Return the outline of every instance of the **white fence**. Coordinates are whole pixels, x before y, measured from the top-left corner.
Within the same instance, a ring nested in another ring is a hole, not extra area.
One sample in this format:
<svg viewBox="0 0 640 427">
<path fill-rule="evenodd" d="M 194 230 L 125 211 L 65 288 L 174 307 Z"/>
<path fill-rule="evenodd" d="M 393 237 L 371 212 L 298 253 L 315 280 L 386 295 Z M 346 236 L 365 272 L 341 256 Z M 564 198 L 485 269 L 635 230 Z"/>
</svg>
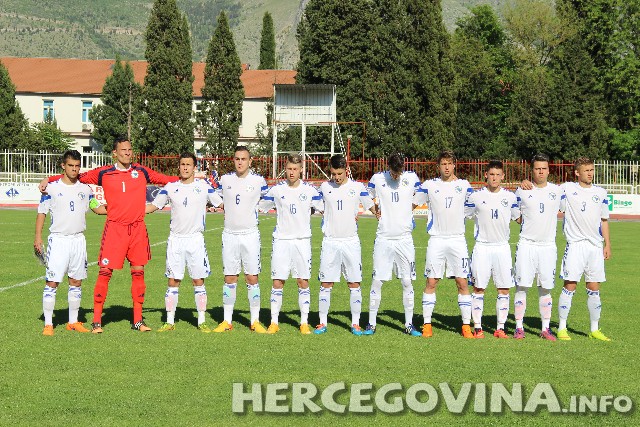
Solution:
<svg viewBox="0 0 640 427">
<path fill-rule="evenodd" d="M 0 152 L 0 182 L 26 183 L 33 182 L 38 182 L 43 178 L 60 173 L 61 153 L 36 153 L 23 150 L 10 151 L 5 150 Z M 83 153 L 81 161 L 81 169 L 84 170 L 90 169 L 111 163 L 113 161 L 111 154 L 97 153 Z"/>
</svg>

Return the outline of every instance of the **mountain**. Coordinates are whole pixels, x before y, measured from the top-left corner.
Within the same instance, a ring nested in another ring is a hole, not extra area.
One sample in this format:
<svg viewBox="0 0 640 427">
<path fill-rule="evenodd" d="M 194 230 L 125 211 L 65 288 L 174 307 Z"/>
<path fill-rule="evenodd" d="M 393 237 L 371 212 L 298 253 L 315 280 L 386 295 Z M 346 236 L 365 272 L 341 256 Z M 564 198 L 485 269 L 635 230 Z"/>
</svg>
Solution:
<svg viewBox="0 0 640 427">
<path fill-rule="evenodd" d="M 149 0 L 57 0 L 53 1 L 31 0 L 1 0 L 0 5 L 0 56 L 37 57 L 53 57 L 98 59 L 113 58 L 117 52 L 125 59 L 144 59 L 144 34 L 153 2 Z M 298 58 L 296 28 L 308 0 L 177 0 L 179 8 L 187 14 L 191 29 L 194 60 L 203 62 L 219 11 L 225 10 L 228 15 L 241 61 L 256 69 L 259 62 L 259 46 L 263 15 L 267 10 L 272 14 L 276 31 L 278 68 L 294 68 Z M 492 4 L 497 10 L 505 0 L 442 0 L 443 18 L 448 29 L 453 29 L 458 18 L 468 13 L 468 8 L 481 3 Z"/>
</svg>

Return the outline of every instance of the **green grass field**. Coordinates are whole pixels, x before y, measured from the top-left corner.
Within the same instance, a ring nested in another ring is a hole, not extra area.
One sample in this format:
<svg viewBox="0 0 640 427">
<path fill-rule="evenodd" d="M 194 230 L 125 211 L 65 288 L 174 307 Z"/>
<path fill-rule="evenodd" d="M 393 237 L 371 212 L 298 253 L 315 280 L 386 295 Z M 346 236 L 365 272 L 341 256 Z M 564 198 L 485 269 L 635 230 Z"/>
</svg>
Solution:
<svg viewBox="0 0 640 427">
<path fill-rule="evenodd" d="M 550 383 L 565 406 L 571 395 L 627 395 L 637 403 L 640 393 L 636 363 L 640 358 L 633 315 L 638 308 L 636 239 L 640 234 L 640 224 L 632 222 L 611 222 L 613 257 L 607 264 L 607 282 L 602 289 L 603 311 L 601 329 L 614 340 L 608 344 L 587 339 L 588 316 L 584 291 L 575 295 L 569 325 L 573 341 L 552 343 L 538 339 L 539 327 L 536 290 L 530 291 L 525 327 L 528 334 L 526 340 L 465 340 L 458 334 L 460 323 L 454 281 L 440 282 L 432 339 L 411 338 L 401 333 L 403 313 L 399 281 L 385 283 L 376 336 L 355 338 L 349 331 L 349 299 L 346 284 L 335 285 L 327 335 L 301 336 L 297 330 L 299 318 L 296 287 L 291 280 L 285 285 L 281 330 L 275 337 L 249 333 L 248 305 L 244 286 L 239 286 L 234 332 L 225 334 L 200 334 L 195 328 L 196 317 L 191 287 L 186 280 L 181 293 L 175 333 L 139 333 L 130 330 L 131 303 L 129 270 L 114 272 L 103 319 L 105 333 L 98 336 L 66 332 L 63 325 L 67 321 L 66 284 L 58 292 L 55 317 L 55 337 L 42 337 L 42 269 L 32 255 L 35 210 L 1 210 L 0 310 L 0 424 L 7 425 L 306 425 L 324 422 L 345 425 L 412 425 L 441 422 L 451 425 L 549 425 L 640 425 L 635 409 L 627 414 L 556 415 L 543 410 L 533 413 L 477 414 L 471 398 L 462 415 L 450 414 L 443 402 L 427 416 L 407 410 L 393 416 L 385 413 L 338 415 L 326 410 L 317 414 L 233 414 L 232 409 L 232 384 L 312 382 L 321 390 L 332 383 L 373 383 L 375 388 L 390 383 L 401 383 L 405 390 L 415 383 L 448 383 L 456 390 L 467 383 L 522 383 L 526 395 L 539 383 Z M 164 262 L 169 214 L 159 213 L 146 217 L 154 256 L 146 270 L 147 294 L 144 316 L 154 330 L 164 321 Z M 210 214 L 207 221 L 206 239 L 213 273 L 208 282 L 210 324 L 221 320 L 221 214 Z M 89 278 L 85 283 L 80 319 L 91 322 L 92 292 L 98 269 L 95 264 L 104 217 L 88 215 Z M 261 321 L 269 324 L 270 231 L 276 222 L 274 216 L 261 217 L 263 260 Z M 364 272 L 362 325 L 366 324 L 375 220 L 363 217 L 360 222 Z M 417 254 L 416 311 L 414 324 L 421 325 L 422 274 L 427 241 L 424 219 L 419 219 L 414 236 Z M 489 332 L 495 327 L 495 288 L 487 291 L 484 322 Z M 317 274 L 320 243 L 319 218 L 314 218 L 314 254 L 313 275 Z M 312 280 L 311 324 L 317 323 L 318 280 Z M 560 288 L 559 279 L 554 294 L 553 330 L 557 325 L 557 298 Z M 513 333 L 513 308 L 506 332 Z M 338 397 L 339 402 L 348 403 L 348 393 Z M 512 241 L 517 240 L 517 229 L 514 223 Z M 562 249 L 565 241 L 559 234 L 558 245 Z"/>
</svg>

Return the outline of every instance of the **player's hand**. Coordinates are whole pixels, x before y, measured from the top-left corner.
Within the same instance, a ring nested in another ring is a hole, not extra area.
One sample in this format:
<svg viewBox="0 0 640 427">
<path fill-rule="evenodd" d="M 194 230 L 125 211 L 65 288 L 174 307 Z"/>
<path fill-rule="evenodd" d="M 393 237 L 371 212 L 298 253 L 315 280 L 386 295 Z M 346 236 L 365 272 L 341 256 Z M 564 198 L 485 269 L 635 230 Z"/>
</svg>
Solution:
<svg viewBox="0 0 640 427">
<path fill-rule="evenodd" d="M 611 250 L 609 246 L 605 246 L 603 249 L 603 251 L 604 259 L 607 260 L 611 258 Z"/>
<path fill-rule="evenodd" d="M 48 183 L 48 178 L 44 178 L 39 184 L 38 188 L 41 193 L 46 194 L 46 190 L 49 182 Z"/>
<path fill-rule="evenodd" d="M 533 183 L 530 181 L 526 179 L 521 182 L 521 188 L 524 190 L 532 190 L 533 188 Z"/>
<path fill-rule="evenodd" d="M 36 237 L 34 240 L 34 250 L 38 253 L 42 254 L 43 250 L 43 242 L 41 238 L 40 237 Z"/>
</svg>

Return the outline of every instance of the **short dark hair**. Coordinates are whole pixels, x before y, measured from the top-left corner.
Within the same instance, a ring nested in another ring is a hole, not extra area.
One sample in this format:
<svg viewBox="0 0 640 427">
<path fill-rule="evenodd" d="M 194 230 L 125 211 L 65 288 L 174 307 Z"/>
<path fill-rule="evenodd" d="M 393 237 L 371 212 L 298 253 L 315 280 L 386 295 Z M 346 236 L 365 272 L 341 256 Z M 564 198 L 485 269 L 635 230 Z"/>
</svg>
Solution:
<svg viewBox="0 0 640 427">
<path fill-rule="evenodd" d="M 395 153 L 390 155 L 388 161 L 389 169 L 394 172 L 396 173 L 400 173 L 403 171 L 404 165 L 404 156 L 400 153 Z"/>
<path fill-rule="evenodd" d="M 246 151 L 248 154 L 250 158 L 251 156 L 251 154 L 249 149 L 248 148 L 248 147 L 241 145 L 239 145 L 235 148 L 234 153 L 234 154 L 240 151 Z"/>
<path fill-rule="evenodd" d="M 76 150 L 68 150 L 63 153 L 62 158 L 62 163 L 65 164 L 68 158 L 69 159 L 76 160 L 76 161 L 80 161 L 82 157 L 81 156 L 80 152 Z"/>
<path fill-rule="evenodd" d="M 334 154 L 330 159 L 330 167 L 334 169 L 346 169 L 347 164 L 346 159 L 342 154 Z"/>
<path fill-rule="evenodd" d="M 197 166 L 197 159 L 194 153 L 188 152 L 182 152 L 180 156 L 179 161 L 183 159 L 189 158 L 193 160 L 194 167 L 196 164 Z"/>
<path fill-rule="evenodd" d="M 451 150 L 442 150 L 436 159 L 437 164 L 440 164 L 441 160 L 445 159 L 450 160 L 454 163 L 455 163 L 456 158 L 454 152 Z"/>
<path fill-rule="evenodd" d="M 574 170 L 576 171 L 578 170 L 580 166 L 587 165 L 593 165 L 594 163 L 595 162 L 591 159 L 587 157 L 579 157 L 576 161 L 574 165 Z"/>
<path fill-rule="evenodd" d="M 303 161 L 303 157 L 298 154 L 289 154 L 287 157 L 287 163 L 295 164 L 299 164 L 302 168 Z"/>
<path fill-rule="evenodd" d="M 487 166 L 486 170 L 488 171 L 491 169 L 499 169 L 503 170 L 504 169 L 503 164 L 503 162 L 498 160 L 490 160 L 487 165 Z"/>
<path fill-rule="evenodd" d="M 119 143 L 126 142 L 124 141 L 130 142 L 128 136 L 124 135 L 119 135 L 114 139 L 114 143 L 113 145 L 114 149 L 116 149 Z"/>
<path fill-rule="evenodd" d="M 549 162 L 549 156 L 545 154 L 541 153 L 538 153 L 533 156 L 531 160 L 531 167 L 533 167 L 534 163 L 537 162 Z"/>
</svg>

